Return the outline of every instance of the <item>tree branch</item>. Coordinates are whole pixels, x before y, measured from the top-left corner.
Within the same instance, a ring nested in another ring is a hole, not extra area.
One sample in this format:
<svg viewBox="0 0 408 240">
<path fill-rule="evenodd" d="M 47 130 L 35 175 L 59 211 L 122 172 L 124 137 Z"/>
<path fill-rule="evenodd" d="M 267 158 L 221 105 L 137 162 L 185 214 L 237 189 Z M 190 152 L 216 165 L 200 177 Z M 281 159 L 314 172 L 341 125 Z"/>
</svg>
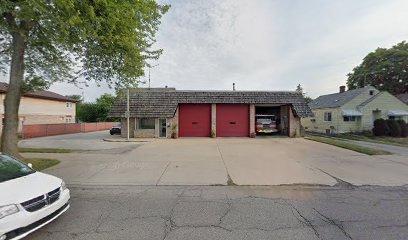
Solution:
<svg viewBox="0 0 408 240">
<path fill-rule="evenodd" d="M 17 25 L 15 19 L 15 18 L 12 13 L 8 12 L 4 12 L 3 15 L 4 19 L 5 18 L 8 25 L 9 29 L 13 31 L 17 29 Z"/>
</svg>

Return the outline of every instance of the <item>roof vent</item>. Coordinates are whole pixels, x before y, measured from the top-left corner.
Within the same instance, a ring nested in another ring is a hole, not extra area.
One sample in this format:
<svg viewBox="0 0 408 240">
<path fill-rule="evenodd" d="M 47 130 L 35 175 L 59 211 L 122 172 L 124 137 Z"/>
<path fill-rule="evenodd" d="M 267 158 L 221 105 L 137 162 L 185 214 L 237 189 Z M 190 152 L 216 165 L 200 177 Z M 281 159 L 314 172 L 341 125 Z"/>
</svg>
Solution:
<svg viewBox="0 0 408 240">
<path fill-rule="evenodd" d="M 233 83 L 233 91 L 237 90 L 235 88 L 235 83 Z"/>
</svg>

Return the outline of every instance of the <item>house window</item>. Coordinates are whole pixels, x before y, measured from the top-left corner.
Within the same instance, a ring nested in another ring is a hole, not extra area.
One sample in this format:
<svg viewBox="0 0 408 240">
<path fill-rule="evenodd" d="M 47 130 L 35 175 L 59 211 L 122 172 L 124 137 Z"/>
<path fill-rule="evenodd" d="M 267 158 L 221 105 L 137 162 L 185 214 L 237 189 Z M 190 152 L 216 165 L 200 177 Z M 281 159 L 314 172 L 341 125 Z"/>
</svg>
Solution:
<svg viewBox="0 0 408 240">
<path fill-rule="evenodd" d="M 139 118 L 138 121 L 138 128 L 141 129 L 155 129 L 155 119 L 153 118 Z"/>
<path fill-rule="evenodd" d="M 389 116 L 388 119 L 391 120 L 399 120 L 404 119 L 400 116 Z"/>
<path fill-rule="evenodd" d="M 66 107 L 68 108 L 72 108 L 72 102 L 66 102 Z"/>
<path fill-rule="evenodd" d="M 72 121 L 72 119 L 70 118 L 66 118 L 65 121 L 67 123 L 71 123 Z"/>
<path fill-rule="evenodd" d="M 356 117 L 354 116 L 344 116 L 343 118 L 344 122 L 352 122 L 356 121 Z"/>
<path fill-rule="evenodd" d="M 332 113 L 330 112 L 325 112 L 324 115 L 324 121 L 331 122 L 332 120 Z"/>
</svg>

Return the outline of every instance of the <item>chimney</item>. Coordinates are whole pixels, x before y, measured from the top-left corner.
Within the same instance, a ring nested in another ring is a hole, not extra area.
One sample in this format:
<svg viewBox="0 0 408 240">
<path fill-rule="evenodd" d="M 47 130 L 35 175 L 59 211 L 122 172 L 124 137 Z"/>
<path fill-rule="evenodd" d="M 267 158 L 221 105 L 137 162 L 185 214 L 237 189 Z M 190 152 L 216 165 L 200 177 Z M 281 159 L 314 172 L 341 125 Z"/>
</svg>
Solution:
<svg viewBox="0 0 408 240">
<path fill-rule="evenodd" d="M 233 83 L 233 91 L 235 91 L 235 83 Z"/>
<path fill-rule="evenodd" d="M 341 93 L 342 93 L 346 91 L 346 87 L 343 85 L 344 86 L 340 86 L 339 91 Z"/>
</svg>

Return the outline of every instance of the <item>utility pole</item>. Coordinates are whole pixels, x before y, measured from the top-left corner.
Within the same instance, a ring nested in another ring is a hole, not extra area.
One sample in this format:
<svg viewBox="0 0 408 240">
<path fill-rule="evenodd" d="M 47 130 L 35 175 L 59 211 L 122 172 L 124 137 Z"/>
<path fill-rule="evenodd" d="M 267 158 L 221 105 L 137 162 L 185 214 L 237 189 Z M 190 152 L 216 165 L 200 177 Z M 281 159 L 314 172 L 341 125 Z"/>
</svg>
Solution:
<svg viewBox="0 0 408 240">
<path fill-rule="evenodd" d="M 127 109 L 126 113 L 127 123 L 127 139 L 129 142 L 130 131 L 129 126 L 130 128 L 130 105 L 129 100 L 130 90 L 128 86 L 127 91 Z"/>
<path fill-rule="evenodd" d="M 155 64 L 157 65 L 149 66 L 148 82 L 148 88 L 150 91 L 151 86 L 150 71 L 150 69 L 155 67 L 159 65 L 160 64 Z"/>
</svg>

